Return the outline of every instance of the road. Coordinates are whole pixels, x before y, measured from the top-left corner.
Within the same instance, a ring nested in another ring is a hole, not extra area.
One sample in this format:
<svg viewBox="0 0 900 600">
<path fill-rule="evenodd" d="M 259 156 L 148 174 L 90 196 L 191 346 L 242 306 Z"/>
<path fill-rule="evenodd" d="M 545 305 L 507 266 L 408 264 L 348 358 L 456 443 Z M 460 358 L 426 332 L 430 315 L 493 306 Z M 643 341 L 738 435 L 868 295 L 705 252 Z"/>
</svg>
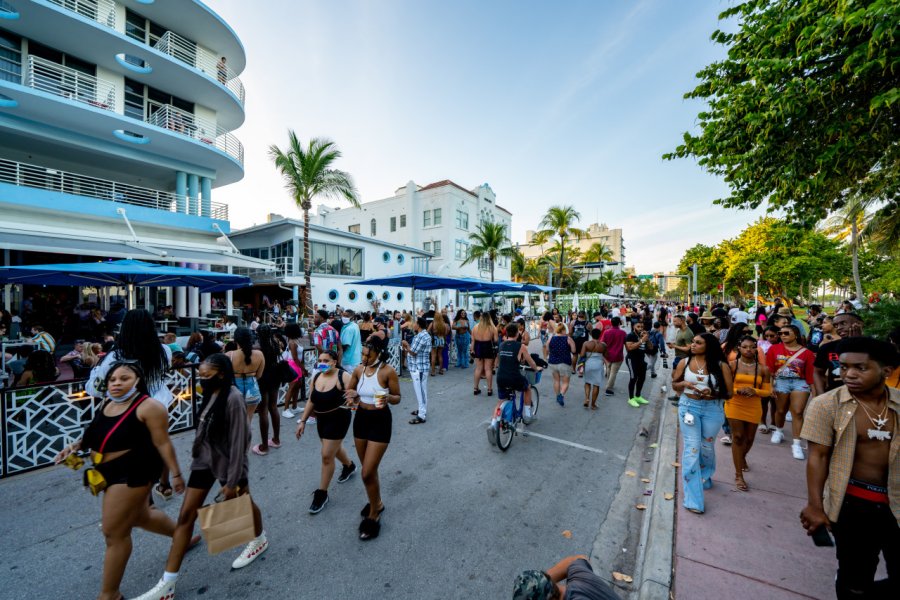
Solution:
<svg viewBox="0 0 900 600">
<path fill-rule="evenodd" d="M 631 572 L 641 519 L 631 500 L 614 502 L 626 469 L 634 469 L 641 477 L 649 465 L 648 450 L 661 397 L 650 379 L 644 396 L 655 401 L 641 410 L 626 405 L 627 370 L 619 375 L 614 398 L 602 398 L 600 410 L 582 409 L 581 379 L 572 378 L 575 386 L 565 407 L 555 404 L 549 373 L 539 386 L 542 399 L 538 420 L 528 428 L 539 436 L 517 437 L 506 454 L 489 445 L 484 431 L 496 398 L 472 395 L 472 368 L 431 378 L 428 423 L 416 426 L 406 424 L 415 401 L 409 380 L 401 380 L 402 402 L 393 408 L 395 434 L 380 469 L 385 510 L 380 538 L 366 543 L 357 539 L 360 509 L 367 502 L 359 476 L 331 488 L 329 505 L 317 516 L 306 512 L 319 477 L 319 440 L 312 431 L 299 442 L 293 438 L 293 425 L 283 432 L 283 446 L 264 457 L 250 456 L 250 488 L 262 511 L 271 549 L 243 571 L 229 570 L 237 550 L 210 557 L 202 547 L 187 556 L 177 588 L 178 597 L 291 599 L 295 597 L 357 599 L 388 597 L 407 599 L 508 598 L 515 575 L 526 568 L 546 569 L 565 554 L 589 553 L 605 579 L 614 570 Z M 81 487 L 80 476 L 60 466 L 1 482 L 0 563 L 6 574 L 0 598 L 94 598 L 98 590 L 104 546 L 99 528 L 100 502 Z M 135 530 L 133 553 L 121 587 L 126 597 L 136 596 L 155 584 L 162 571 L 169 540 Z M 187 469 L 192 432 L 174 437 L 180 463 Z M 175 517 L 180 501 L 176 498 L 163 507 Z M 650 437 L 639 436 L 640 427 L 650 427 Z M 344 446 L 353 453 L 349 434 Z M 254 444 L 259 435 L 254 421 Z"/>
</svg>

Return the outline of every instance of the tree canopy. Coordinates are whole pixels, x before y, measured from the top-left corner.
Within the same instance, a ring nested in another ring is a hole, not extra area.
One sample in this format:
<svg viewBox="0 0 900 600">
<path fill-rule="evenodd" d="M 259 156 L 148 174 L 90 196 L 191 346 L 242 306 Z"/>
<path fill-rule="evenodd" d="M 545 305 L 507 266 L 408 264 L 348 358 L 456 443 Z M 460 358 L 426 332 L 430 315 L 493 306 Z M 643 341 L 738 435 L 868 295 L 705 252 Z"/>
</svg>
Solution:
<svg viewBox="0 0 900 600">
<path fill-rule="evenodd" d="M 723 177 L 730 187 L 730 195 L 714 202 L 730 208 L 755 208 L 767 201 L 769 210 L 783 210 L 793 221 L 813 225 L 855 196 L 896 208 L 900 182 L 900 5 L 896 0 L 746 0 L 723 12 L 719 19 L 738 19 L 739 25 L 736 32 L 714 31 L 712 40 L 728 49 L 727 57 L 708 66 L 698 73 L 699 85 L 684 97 L 705 100 L 708 106 L 698 115 L 699 133 L 684 133 L 684 142 L 664 158 L 695 157 L 706 171 Z"/>
</svg>

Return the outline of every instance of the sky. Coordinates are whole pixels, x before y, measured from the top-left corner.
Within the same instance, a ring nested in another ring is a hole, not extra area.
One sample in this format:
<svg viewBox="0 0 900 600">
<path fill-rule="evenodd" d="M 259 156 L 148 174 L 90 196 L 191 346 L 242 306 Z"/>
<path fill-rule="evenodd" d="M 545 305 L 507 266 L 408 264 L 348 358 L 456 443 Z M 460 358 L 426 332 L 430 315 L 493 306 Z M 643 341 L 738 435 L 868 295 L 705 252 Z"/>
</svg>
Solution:
<svg viewBox="0 0 900 600">
<path fill-rule="evenodd" d="M 363 202 L 386 198 L 410 179 L 421 185 L 448 178 L 470 190 L 487 182 L 497 195 L 497 203 L 513 212 L 511 242 L 524 242 L 525 230 L 536 228 L 548 205 L 572 205 L 580 212 L 582 228 L 597 221 L 623 230 L 627 264 L 641 273 L 673 270 L 685 250 L 698 242 L 713 245 L 736 234 L 762 212 L 724 209 L 711 202 L 728 194 L 724 181 L 707 174 L 692 160 L 663 161 L 662 155 L 676 147 L 686 130 L 694 130 L 702 102 L 682 99 L 696 84 L 696 72 L 725 53 L 709 40 L 726 0 L 596 0 L 544 2 L 533 0 L 264 0 L 247 10 L 246 0 L 208 0 L 207 4 L 235 29 L 247 52 L 247 68 L 240 76 L 247 90 L 246 121 L 235 133 L 245 146 L 245 178 L 240 182 L 215 190 L 214 199 L 228 203 L 234 230 L 265 221 L 267 213 L 300 216 L 266 152 L 270 144 L 286 147 L 288 128 L 301 138 L 326 137 L 335 141 L 343 154 L 336 166 L 352 174 Z"/>
</svg>

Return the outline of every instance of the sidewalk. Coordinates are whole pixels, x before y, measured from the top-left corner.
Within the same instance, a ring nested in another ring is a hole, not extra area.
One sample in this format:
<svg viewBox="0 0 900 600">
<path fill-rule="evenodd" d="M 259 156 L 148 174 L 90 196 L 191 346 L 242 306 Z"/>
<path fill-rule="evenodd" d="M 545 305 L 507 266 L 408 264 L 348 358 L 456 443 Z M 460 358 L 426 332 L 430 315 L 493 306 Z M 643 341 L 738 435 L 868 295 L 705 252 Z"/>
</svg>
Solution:
<svg viewBox="0 0 900 600">
<path fill-rule="evenodd" d="M 806 462 L 793 459 L 790 449 L 790 422 L 785 427 L 785 442 L 772 446 L 769 435 L 758 433 L 747 460 L 751 470 L 744 475 L 751 491 L 741 493 L 733 485 L 734 470 L 730 447 L 716 441 L 717 464 L 713 487 L 705 492 L 706 514 L 697 516 L 683 508 L 680 488 L 677 496 L 678 508 L 676 517 L 674 590 L 676 599 L 697 600 L 727 597 L 737 592 L 743 597 L 771 600 L 823 599 L 834 598 L 834 578 L 837 564 L 833 548 L 817 548 L 801 527 L 798 514 L 806 502 Z M 680 460 L 681 444 L 679 439 L 678 455 Z"/>
</svg>

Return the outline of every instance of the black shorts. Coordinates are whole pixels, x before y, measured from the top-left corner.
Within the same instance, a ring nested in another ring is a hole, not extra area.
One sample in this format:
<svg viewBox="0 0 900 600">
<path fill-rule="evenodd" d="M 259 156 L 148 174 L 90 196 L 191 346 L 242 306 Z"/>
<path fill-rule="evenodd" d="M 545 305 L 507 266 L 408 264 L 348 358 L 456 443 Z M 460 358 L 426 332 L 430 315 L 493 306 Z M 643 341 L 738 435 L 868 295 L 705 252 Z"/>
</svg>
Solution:
<svg viewBox="0 0 900 600">
<path fill-rule="evenodd" d="M 575 354 L 580 355 L 583 346 L 586 342 L 588 338 L 572 338 L 574 342 L 575 346 Z"/>
<path fill-rule="evenodd" d="M 206 469 L 200 470 L 192 470 L 189 479 L 187 483 L 187 487 L 196 489 L 209 490 L 215 485 L 216 479 L 211 470 Z M 238 481 L 237 486 L 242 488 L 246 488 L 249 482 L 245 477 Z M 219 481 L 220 485 L 224 486 L 224 481 Z"/>
<path fill-rule="evenodd" d="M 348 432 L 351 422 L 351 411 L 346 409 L 339 408 L 322 414 L 315 413 L 318 434 L 321 440 L 343 440 Z"/>
<path fill-rule="evenodd" d="M 493 342 L 489 341 L 476 341 L 474 343 L 474 352 L 475 358 L 482 359 L 494 359 L 496 356 L 496 350 Z"/>
<path fill-rule="evenodd" d="M 386 408 L 382 409 L 357 409 L 353 424 L 353 432 L 354 438 L 380 443 L 390 444 L 392 429 L 392 418 L 390 409 Z"/>
<path fill-rule="evenodd" d="M 132 450 L 127 453 L 106 463 L 101 462 L 96 468 L 103 476 L 109 486 L 117 484 L 125 484 L 129 487 L 134 488 L 143 487 L 151 483 L 158 481 L 162 471 L 163 463 L 158 457 L 142 460 L 137 456 L 129 456 L 136 451 Z"/>
<path fill-rule="evenodd" d="M 498 373 L 497 380 L 497 386 L 501 389 L 507 389 L 517 391 L 523 391 L 529 387 L 529 383 L 525 376 L 520 373 L 509 375 Z"/>
</svg>

